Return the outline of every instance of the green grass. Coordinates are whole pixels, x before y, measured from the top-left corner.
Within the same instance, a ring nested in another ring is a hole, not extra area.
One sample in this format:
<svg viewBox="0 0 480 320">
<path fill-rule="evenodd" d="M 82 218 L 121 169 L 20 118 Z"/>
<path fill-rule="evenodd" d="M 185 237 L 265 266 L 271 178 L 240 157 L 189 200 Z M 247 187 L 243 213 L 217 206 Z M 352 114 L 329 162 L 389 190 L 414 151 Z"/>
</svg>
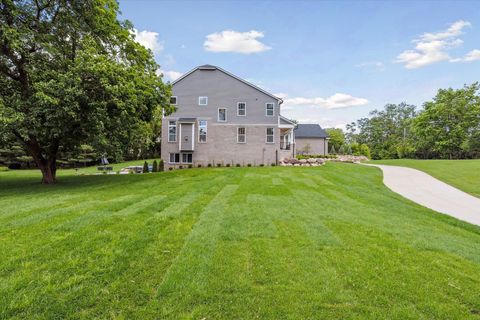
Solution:
<svg viewBox="0 0 480 320">
<path fill-rule="evenodd" d="M 391 192 L 383 186 L 381 170 L 370 167 L 329 162 L 325 167 L 297 168 L 228 168 L 194 169 L 143 175 L 77 175 L 72 171 L 61 172 L 59 185 L 39 186 L 39 174 L 33 171 L 0 172 L 0 319 L 36 319 L 413 319 L 480 319 L 480 228 L 470 225 L 421 207 Z"/>
<path fill-rule="evenodd" d="M 403 159 L 397 160 L 385 160 L 371 161 L 371 163 L 392 165 L 403 166 L 421 170 L 447 183 L 475 196 L 480 197 L 480 160 L 425 160 Z"/>
</svg>

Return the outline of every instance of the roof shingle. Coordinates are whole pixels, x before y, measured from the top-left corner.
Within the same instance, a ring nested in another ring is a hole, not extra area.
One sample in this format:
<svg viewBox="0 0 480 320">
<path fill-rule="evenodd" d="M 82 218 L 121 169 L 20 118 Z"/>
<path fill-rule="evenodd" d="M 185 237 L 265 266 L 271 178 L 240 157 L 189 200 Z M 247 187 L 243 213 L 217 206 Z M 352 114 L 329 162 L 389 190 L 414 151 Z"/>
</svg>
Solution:
<svg viewBox="0 0 480 320">
<path fill-rule="evenodd" d="M 316 124 L 298 124 L 296 128 L 294 130 L 295 138 L 326 138 L 329 136 L 328 135 L 324 129 L 322 129 L 320 125 Z"/>
</svg>

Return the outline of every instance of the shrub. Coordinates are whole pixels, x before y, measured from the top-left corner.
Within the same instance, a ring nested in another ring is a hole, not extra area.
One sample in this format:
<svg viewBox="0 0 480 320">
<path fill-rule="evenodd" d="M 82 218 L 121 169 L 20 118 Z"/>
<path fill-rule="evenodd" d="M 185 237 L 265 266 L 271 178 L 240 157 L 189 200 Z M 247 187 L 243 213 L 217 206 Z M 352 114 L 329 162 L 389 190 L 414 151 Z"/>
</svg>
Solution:
<svg viewBox="0 0 480 320">
<path fill-rule="evenodd" d="M 217 167 L 221 167 L 223 165 L 221 163 L 217 163 Z"/>
<path fill-rule="evenodd" d="M 212 167 L 212 164 L 210 163 L 208 163 L 207 167 Z"/>
<path fill-rule="evenodd" d="M 169 171 L 172 171 L 174 169 L 171 167 L 169 167 Z"/>
<path fill-rule="evenodd" d="M 197 167 L 200 168 L 203 166 L 200 164 L 198 164 Z"/>
<path fill-rule="evenodd" d="M 230 163 L 228 163 L 227 162 L 226 167 L 230 167 Z"/>
<path fill-rule="evenodd" d="M 240 167 L 242 166 L 238 163 L 237 162 L 236 167 Z"/>
<path fill-rule="evenodd" d="M 247 167 L 251 167 L 252 166 L 249 162 L 249 164 L 247 164 Z"/>
<path fill-rule="evenodd" d="M 261 165 L 260 163 L 260 167 L 264 167 L 264 166 L 263 162 Z"/>
<path fill-rule="evenodd" d="M 190 165 L 189 163 L 188 168 L 192 168 L 193 167 L 191 163 Z"/>
<path fill-rule="evenodd" d="M 183 166 L 181 165 L 177 168 L 182 169 L 183 169 Z"/>
<path fill-rule="evenodd" d="M 155 160 L 154 159 L 152 166 L 152 172 L 158 172 L 158 162 Z"/>
<path fill-rule="evenodd" d="M 275 163 L 271 163 L 272 168 L 273 167 L 277 165 Z"/>
<path fill-rule="evenodd" d="M 159 172 L 163 172 L 164 170 L 164 162 L 165 161 L 161 160 L 159 162 L 158 170 Z"/>
<path fill-rule="evenodd" d="M 8 167 L 6 167 L 0 166 L 0 172 L 8 171 L 9 170 Z"/>
<path fill-rule="evenodd" d="M 144 162 L 142 173 L 143 171 L 143 173 L 147 173 L 149 172 L 148 165 L 147 161 Z"/>
</svg>

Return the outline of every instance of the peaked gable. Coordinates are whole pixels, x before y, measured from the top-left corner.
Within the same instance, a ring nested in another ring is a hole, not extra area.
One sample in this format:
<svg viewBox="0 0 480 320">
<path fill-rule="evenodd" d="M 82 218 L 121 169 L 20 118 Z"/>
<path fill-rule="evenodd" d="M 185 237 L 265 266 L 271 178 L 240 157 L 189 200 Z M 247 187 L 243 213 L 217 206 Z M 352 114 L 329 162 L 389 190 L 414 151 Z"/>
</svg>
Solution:
<svg viewBox="0 0 480 320">
<path fill-rule="evenodd" d="M 284 101 L 282 99 L 258 87 L 251 83 L 246 81 L 239 77 L 234 75 L 223 69 L 212 65 L 207 64 L 205 65 L 199 66 L 193 69 L 182 76 L 176 80 L 172 82 L 172 86 L 186 78 L 194 72 L 198 70 L 217 70 L 243 83 L 247 85 L 264 94 L 273 98 L 278 101 L 279 105 L 280 104 Z"/>
</svg>

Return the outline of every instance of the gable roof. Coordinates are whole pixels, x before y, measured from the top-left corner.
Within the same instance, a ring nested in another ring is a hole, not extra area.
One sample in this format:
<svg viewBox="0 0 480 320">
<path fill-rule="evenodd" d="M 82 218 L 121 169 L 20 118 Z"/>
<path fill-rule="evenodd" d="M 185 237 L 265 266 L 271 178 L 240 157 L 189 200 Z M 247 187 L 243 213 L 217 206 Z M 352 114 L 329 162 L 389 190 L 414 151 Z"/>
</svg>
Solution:
<svg viewBox="0 0 480 320">
<path fill-rule="evenodd" d="M 324 129 L 322 129 L 320 125 L 316 124 L 298 124 L 296 128 L 294 130 L 295 138 L 326 138 L 329 136 L 328 135 Z"/>
<path fill-rule="evenodd" d="M 291 125 L 295 126 L 295 123 L 291 120 L 281 115 L 280 116 L 280 124 Z"/>
<path fill-rule="evenodd" d="M 246 81 L 237 76 L 234 75 L 223 69 L 219 67 L 207 64 L 196 67 L 179 78 L 172 82 L 172 86 L 179 82 L 197 70 L 218 70 L 231 77 L 242 82 L 247 85 L 273 98 L 279 102 L 280 105 L 284 101 L 280 98 Z"/>
</svg>

